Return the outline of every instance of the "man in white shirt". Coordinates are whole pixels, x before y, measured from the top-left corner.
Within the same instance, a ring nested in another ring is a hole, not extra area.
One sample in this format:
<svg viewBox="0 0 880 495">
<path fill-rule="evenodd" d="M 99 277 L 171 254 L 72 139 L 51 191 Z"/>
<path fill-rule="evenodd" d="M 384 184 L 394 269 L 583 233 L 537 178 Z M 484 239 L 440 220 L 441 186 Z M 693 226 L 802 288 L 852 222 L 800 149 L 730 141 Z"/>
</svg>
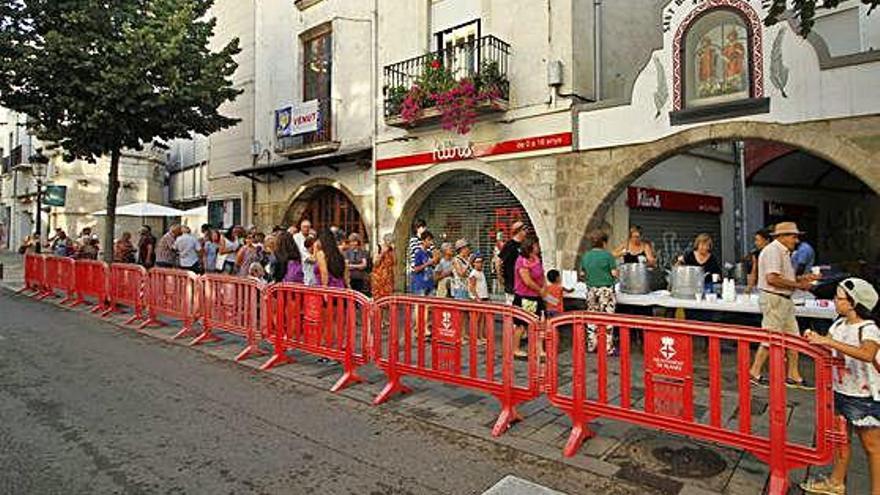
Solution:
<svg viewBox="0 0 880 495">
<path fill-rule="evenodd" d="M 202 268 L 200 262 L 200 253 L 201 249 L 199 241 L 192 235 L 189 227 L 183 227 L 181 235 L 174 241 L 173 248 L 178 254 L 178 261 L 180 268 L 186 269 L 198 274 L 202 272 Z"/>
<path fill-rule="evenodd" d="M 311 222 L 307 219 L 303 219 L 300 224 L 299 231 L 293 235 L 294 240 L 300 252 L 301 258 L 305 259 L 309 255 L 308 251 L 305 247 L 305 239 L 312 234 L 311 229 Z"/>
</svg>

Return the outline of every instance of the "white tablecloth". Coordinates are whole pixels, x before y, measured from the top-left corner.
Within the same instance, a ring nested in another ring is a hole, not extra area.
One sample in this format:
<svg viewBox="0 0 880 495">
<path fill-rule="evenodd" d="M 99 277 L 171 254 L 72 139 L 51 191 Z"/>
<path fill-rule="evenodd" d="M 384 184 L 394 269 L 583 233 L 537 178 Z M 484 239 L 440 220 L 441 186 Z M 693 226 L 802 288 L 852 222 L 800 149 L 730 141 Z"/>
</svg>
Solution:
<svg viewBox="0 0 880 495">
<path fill-rule="evenodd" d="M 757 296 L 739 295 L 736 302 L 726 302 L 719 299 L 712 301 L 705 299 L 698 301 L 694 299 L 684 299 L 672 297 L 668 291 L 656 291 L 651 293 L 642 295 L 625 294 L 620 292 L 616 294 L 618 304 L 638 306 L 660 306 L 670 308 L 681 308 L 699 310 L 761 314 Z M 834 319 L 837 315 L 832 301 L 822 300 L 811 300 L 799 298 L 795 295 L 795 316 L 823 319 Z M 586 299 L 585 287 L 583 283 L 578 283 L 574 292 L 568 294 L 566 298 L 581 299 Z"/>
</svg>

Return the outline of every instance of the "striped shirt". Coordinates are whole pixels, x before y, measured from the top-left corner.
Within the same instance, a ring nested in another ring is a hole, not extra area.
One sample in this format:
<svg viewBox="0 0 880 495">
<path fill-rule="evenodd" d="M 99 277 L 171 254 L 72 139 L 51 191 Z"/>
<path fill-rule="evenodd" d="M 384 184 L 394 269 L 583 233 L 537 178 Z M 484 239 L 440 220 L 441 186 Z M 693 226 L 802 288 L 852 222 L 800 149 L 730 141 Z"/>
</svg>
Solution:
<svg viewBox="0 0 880 495">
<path fill-rule="evenodd" d="M 156 263 L 166 263 L 172 266 L 176 266 L 177 258 L 174 249 L 175 236 L 170 231 L 160 238 L 156 246 Z"/>
</svg>

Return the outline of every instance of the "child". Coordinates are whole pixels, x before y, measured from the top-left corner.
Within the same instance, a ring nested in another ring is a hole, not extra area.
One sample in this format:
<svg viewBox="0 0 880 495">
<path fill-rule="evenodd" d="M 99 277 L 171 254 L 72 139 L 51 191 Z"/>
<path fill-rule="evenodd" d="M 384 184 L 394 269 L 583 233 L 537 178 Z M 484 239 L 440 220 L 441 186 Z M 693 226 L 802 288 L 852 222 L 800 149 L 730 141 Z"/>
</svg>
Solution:
<svg viewBox="0 0 880 495">
<path fill-rule="evenodd" d="M 880 330 L 873 320 L 871 313 L 877 306 L 878 294 L 871 284 L 861 279 L 849 278 L 842 281 L 838 286 L 835 298 L 835 308 L 841 317 L 832 324 L 827 337 L 807 330 L 805 336 L 812 343 L 830 348 L 836 356 L 843 355 L 846 369 L 841 372 L 834 368 L 834 410 L 844 417 L 849 425 L 848 434 L 854 429 L 859 436 L 868 458 L 872 494 L 880 493 L 880 375 L 878 371 L 877 352 L 880 347 Z M 832 473 L 826 478 L 815 478 L 801 484 L 801 488 L 807 493 L 846 494 L 846 478 L 851 452 L 850 441 L 836 452 Z"/>
<path fill-rule="evenodd" d="M 489 298 L 487 282 L 483 271 L 484 267 L 484 262 L 482 257 L 476 257 L 473 261 L 473 266 L 468 278 L 468 291 L 471 299 L 477 301 L 488 301 Z"/>
<path fill-rule="evenodd" d="M 573 289 L 565 289 L 562 285 L 560 273 L 557 269 L 552 269 L 547 274 L 548 287 L 547 288 L 547 294 L 544 298 L 548 318 L 551 318 L 564 312 L 564 293 L 573 291 Z"/>
<path fill-rule="evenodd" d="M 248 277 L 252 280 L 265 284 L 265 271 L 263 266 L 258 262 L 253 262 L 249 265 L 248 272 Z"/>
</svg>

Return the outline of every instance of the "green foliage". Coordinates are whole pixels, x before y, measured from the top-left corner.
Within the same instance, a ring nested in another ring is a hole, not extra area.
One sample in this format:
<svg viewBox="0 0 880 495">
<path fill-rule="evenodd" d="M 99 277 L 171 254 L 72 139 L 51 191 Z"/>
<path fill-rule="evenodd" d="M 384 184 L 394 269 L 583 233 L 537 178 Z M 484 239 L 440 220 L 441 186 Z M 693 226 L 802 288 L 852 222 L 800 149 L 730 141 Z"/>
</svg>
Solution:
<svg viewBox="0 0 880 495">
<path fill-rule="evenodd" d="M 843 0 L 790 0 L 792 4 L 791 15 L 799 24 L 799 32 L 804 38 L 810 33 L 815 22 L 816 8 L 836 8 Z M 787 11 L 787 0 L 771 0 L 770 10 L 764 24 L 768 26 L 776 24 L 779 20 L 783 19 Z M 869 14 L 880 4 L 880 0 L 861 0 L 861 4 L 870 5 Z"/>
<path fill-rule="evenodd" d="M 439 59 L 435 58 L 431 58 L 425 64 L 421 73 L 416 79 L 414 86 L 419 87 L 427 97 L 448 91 L 454 87 L 457 81 L 450 70 L 443 65 Z"/>
<path fill-rule="evenodd" d="M 386 101 L 388 106 L 387 111 L 389 115 L 400 114 L 402 104 L 407 95 L 409 89 L 403 86 L 396 86 L 388 89 Z"/>
<path fill-rule="evenodd" d="M 6 3 L 0 17 L 0 39 L 6 42 L 0 58 L 0 104 L 29 115 L 37 137 L 63 147 L 67 159 L 79 158 L 89 160 L 123 149 L 138 150 L 155 139 L 170 139 L 189 136 L 191 132 L 208 134 L 235 124 L 237 120 L 219 115 L 220 104 L 235 98 L 240 91 L 232 87 L 230 78 L 236 67 L 232 57 L 240 51 L 236 39 L 217 52 L 211 52 L 207 46 L 216 22 L 206 16 L 212 0 L 22 0 Z"/>
<path fill-rule="evenodd" d="M 209 134 L 234 125 L 238 120 L 221 115 L 218 108 L 241 93 L 232 84 L 231 78 L 237 66 L 232 57 L 240 52 L 237 38 L 214 52 L 209 47 L 216 21 L 207 15 L 214 0 L 6 0 L 0 3 L 0 104 L 27 115 L 31 131 L 40 139 L 62 149 L 66 160 L 81 159 L 93 162 L 102 155 L 111 157 L 107 196 L 107 215 L 103 245 L 106 259 L 112 258 L 112 241 L 118 185 L 118 163 L 123 150 L 140 150 L 151 141 L 190 137 L 192 133 Z"/>
<path fill-rule="evenodd" d="M 507 79 L 501 72 L 497 61 L 490 60 L 486 60 L 481 63 L 479 72 L 476 79 L 476 86 L 478 91 L 486 93 L 491 93 L 494 97 L 498 97 L 506 99 L 508 97 L 509 83 Z"/>
</svg>

